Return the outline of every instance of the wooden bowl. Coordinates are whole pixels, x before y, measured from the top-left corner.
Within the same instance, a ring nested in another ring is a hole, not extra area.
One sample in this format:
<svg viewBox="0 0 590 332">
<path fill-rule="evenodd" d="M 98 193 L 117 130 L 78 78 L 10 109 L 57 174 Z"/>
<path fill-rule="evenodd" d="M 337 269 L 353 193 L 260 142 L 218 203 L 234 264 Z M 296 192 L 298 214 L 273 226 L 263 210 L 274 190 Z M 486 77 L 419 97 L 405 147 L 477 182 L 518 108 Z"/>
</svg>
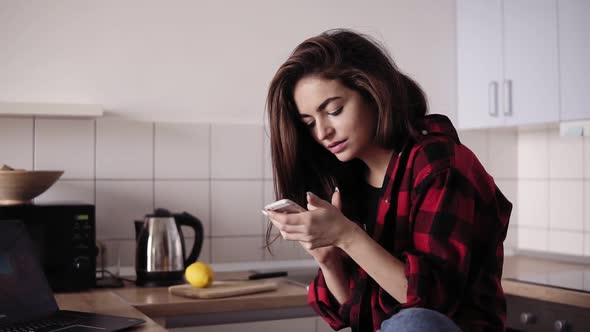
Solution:
<svg viewBox="0 0 590 332">
<path fill-rule="evenodd" d="M 15 170 L 0 170 L 0 205 L 8 205 L 28 203 L 33 199 L 43 193 L 55 183 L 65 171 L 37 171 Z"/>
</svg>

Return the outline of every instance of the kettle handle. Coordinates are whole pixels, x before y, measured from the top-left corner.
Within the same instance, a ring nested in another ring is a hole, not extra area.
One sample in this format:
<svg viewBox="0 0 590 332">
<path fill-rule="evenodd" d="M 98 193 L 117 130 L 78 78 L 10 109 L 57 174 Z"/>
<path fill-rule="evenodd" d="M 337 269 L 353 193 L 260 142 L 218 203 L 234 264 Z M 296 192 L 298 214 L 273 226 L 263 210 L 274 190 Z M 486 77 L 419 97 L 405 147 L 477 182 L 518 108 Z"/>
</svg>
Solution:
<svg viewBox="0 0 590 332">
<path fill-rule="evenodd" d="M 201 251 L 204 238 L 202 222 L 199 219 L 192 215 L 186 212 L 179 214 L 175 214 L 174 217 L 178 225 L 182 225 L 187 226 L 193 229 L 195 234 L 195 238 L 193 246 L 188 257 L 184 262 L 185 268 L 196 261 Z"/>
</svg>

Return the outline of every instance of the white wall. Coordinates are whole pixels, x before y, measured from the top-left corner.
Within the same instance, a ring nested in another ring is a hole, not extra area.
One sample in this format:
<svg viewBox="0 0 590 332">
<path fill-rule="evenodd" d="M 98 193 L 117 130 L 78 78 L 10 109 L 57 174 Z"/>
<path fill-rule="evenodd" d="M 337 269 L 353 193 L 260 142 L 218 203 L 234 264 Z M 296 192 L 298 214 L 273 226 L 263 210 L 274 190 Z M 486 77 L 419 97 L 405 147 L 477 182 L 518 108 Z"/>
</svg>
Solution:
<svg viewBox="0 0 590 332">
<path fill-rule="evenodd" d="M 354 28 L 371 34 L 386 44 L 400 68 L 415 78 L 425 89 L 430 99 L 433 112 L 446 114 L 456 120 L 455 27 L 454 0 L 429 0 L 409 1 L 373 0 L 367 1 L 339 0 L 315 1 L 311 0 L 289 1 L 258 0 L 246 1 L 175 1 L 115 0 L 93 1 L 65 0 L 41 1 L 1 0 L 0 5 L 0 101 L 100 103 L 106 111 L 133 118 L 158 121 L 237 122 L 261 123 L 267 86 L 275 71 L 298 43 L 327 29 L 341 27 Z"/>
</svg>

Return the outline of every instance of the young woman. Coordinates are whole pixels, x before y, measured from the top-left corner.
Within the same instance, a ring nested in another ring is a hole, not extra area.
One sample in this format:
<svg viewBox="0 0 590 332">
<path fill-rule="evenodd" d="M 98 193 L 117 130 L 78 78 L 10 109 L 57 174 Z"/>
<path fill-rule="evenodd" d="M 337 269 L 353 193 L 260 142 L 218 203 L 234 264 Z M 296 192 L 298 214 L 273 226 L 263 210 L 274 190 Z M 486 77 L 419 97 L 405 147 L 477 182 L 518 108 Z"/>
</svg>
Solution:
<svg viewBox="0 0 590 332">
<path fill-rule="evenodd" d="M 471 151 L 461 143 L 449 119 L 441 115 L 427 115 L 427 103 L 423 92 L 413 80 L 399 71 L 385 50 L 369 37 L 347 30 L 332 30 L 302 42 L 276 73 L 270 85 L 267 99 L 276 197 L 290 199 L 307 208 L 307 212 L 287 214 L 263 210 L 270 220 L 266 239 L 268 245 L 273 224 L 285 240 L 299 241 L 319 265 L 318 275 L 309 287 L 309 303 L 335 330 L 349 326 L 355 331 L 498 331 L 504 330 L 506 304 L 500 281 L 503 263 L 503 245 L 512 206 Z"/>
</svg>

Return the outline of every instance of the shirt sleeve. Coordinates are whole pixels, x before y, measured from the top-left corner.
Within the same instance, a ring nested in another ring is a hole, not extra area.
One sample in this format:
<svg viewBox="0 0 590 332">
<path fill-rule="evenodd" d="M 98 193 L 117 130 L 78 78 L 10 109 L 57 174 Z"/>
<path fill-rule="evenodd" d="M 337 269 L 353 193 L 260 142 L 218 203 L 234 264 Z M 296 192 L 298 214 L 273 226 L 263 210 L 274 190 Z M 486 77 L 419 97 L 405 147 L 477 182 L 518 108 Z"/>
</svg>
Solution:
<svg viewBox="0 0 590 332">
<path fill-rule="evenodd" d="M 341 317 L 339 312 L 341 308 L 341 306 L 334 296 L 333 296 L 328 288 L 321 269 L 319 269 L 318 274 L 309 286 L 308 295 L 308 302 L 311 306 L 333 329 L 338 330 L 348 326 L 347 322 Z"/>
<path fill-rule="evenodd" d="M 414 307 L 421 307 L 434 309 L 448 315 L 453 315 L 465 293 L 470 266 L 472 245 L 475 240 L 474 224 L 476 220 L 476 205 L 481 203 L 477 201 L 478 194 L 471 183 L 457 170 L 450 167 L 428 174 L 414 189 L 412 195 L 412 208 L 410 212 L 413 242 L 413 250 L 405 252 L 405 274 L 408 280 L 407 301 L 403 304 L 403 308 Z"/>
</svg>

